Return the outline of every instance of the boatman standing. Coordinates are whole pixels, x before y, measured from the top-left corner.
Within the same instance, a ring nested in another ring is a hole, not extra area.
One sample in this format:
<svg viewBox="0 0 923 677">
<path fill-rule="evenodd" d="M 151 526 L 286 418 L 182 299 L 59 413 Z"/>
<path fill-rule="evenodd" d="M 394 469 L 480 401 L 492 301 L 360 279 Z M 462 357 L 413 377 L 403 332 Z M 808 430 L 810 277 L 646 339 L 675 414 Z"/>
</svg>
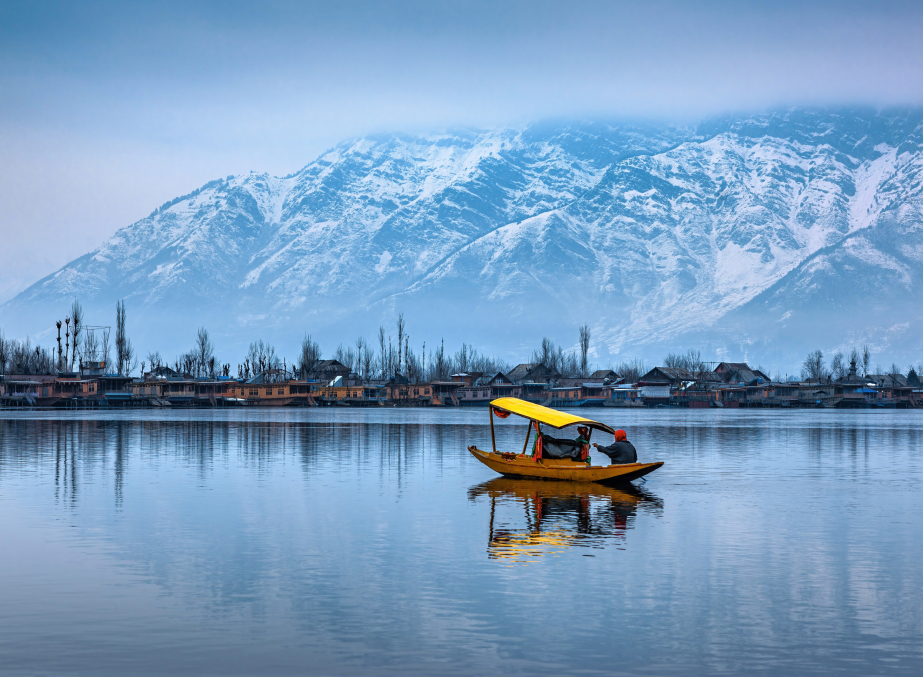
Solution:
<svg viewBox="0 0 923 677">
<path fill-rule="evenodd" d="M 595 443 L 592 445 L 601 452 L 609 456 L 611 464 L 637 463 L 637 455 L 635 447 L 627 440 L 627 436 L 625 430 L 617 430 L 615 433 L 615 442 L 609 446 L 601 446 Z"/>
</svg>

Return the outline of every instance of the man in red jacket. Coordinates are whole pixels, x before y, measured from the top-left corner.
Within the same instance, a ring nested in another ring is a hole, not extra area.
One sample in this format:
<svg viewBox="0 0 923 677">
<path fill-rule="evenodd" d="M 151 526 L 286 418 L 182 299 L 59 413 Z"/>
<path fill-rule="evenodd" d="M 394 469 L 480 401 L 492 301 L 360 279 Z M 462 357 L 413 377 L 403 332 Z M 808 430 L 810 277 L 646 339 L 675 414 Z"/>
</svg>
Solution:
<svg viewBox="0 0 923 677">
<path fill-rule="evenodd" d="M 606 446 L 601 446 L 595 443 L 592 445 L 601 452 L 609 456 L 611 464 L 616 464 L 637 463 L 637 453 L 635 447 L 627 440 L 627 436 L 625 430 L 617 430 L 615 433 L 615 441 L 612 445 Z"/>
</svg>

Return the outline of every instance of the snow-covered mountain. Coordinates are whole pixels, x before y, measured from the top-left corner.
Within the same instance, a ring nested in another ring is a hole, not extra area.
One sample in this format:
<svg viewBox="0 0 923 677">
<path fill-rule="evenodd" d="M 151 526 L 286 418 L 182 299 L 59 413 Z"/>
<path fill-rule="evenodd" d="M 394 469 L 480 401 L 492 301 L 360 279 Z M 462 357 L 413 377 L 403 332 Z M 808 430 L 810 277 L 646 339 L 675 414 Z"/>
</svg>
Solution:
<svg viewBox="0 0 923 677">
<path fill-rule="evenodd" d="M 575 344 L 578 324 L 591 324 L 597 361 L 630 356 L 661 357 L 664 350 L 698 346 L 708 355 L 793 365 L 808 348 L 834 349 L 861 340 L 893 361 L 921 361 L 919 292 L 923 284 L 923 111 L 794 110 L 710 120 L 696 126 L 568 121 L 489 131 L 465 130 L 427 136 L 379 135 L 341 144 L 291 176 L 280 178 L 255 173 L 211 182 L 116 233 L 100 247 L 30 287 L 0 309 L 0 323 L 10 334 L 42 331 L 78 296 L 93 322 L 105 323 L 117 299 L 125 297 L 136 335 L 168 352 L 190 345 L 196 325 L 206 324 L 229 355 L 254 338 L 270 339 L 287 352 L 306 330 L 321 338 L 327 352 L 363 333 L 368 339 L 400 311 L 406 315 L 413 345 L 445 338 L 447 348 L 465 341 L 515 359 L 546 335 L 564 344 Z"/>
</svg>

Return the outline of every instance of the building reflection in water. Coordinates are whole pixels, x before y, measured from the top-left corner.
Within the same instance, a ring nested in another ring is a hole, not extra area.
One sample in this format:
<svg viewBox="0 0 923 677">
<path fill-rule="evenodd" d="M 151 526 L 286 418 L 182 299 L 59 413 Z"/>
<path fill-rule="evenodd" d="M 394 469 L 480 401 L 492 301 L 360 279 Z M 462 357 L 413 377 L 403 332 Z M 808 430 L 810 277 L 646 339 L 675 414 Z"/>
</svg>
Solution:
<svg viewBox="0 0 923 677">
<path fill-rule="evenodd" d="M 514 479 L 501 477 L 469 488 L 468 495 L 473 502 L 486 497 L 490 503 L 489 537 L 487 550 L 489 558 L 507 560 L 513 563 L 527 564 L 540 557 L 560 555 L 567 547 L 597 548 L 623 544 L 638 512 L 646 512 L 659 517 L 662 513 L 663 500 L 651 493 L 630 483 L 614 486 L 592 483 Z"/>
</svg>

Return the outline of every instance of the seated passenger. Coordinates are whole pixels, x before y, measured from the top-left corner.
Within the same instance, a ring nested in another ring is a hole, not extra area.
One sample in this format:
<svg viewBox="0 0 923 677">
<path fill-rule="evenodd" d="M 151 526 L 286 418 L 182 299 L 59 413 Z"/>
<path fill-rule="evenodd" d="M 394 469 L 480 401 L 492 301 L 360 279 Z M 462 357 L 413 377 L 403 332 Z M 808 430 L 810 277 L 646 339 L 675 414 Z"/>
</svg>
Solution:
<svg viewBox="0 0 923 677">
<path fill-rule="evenodd" d="M 580 450 L 580 457 L 574 460 L 581 460 L 590 465 L 589 446 L 590 431 L 588 427 L 582 426 L 577 427 L 578 435 L 575 441 Z"/>
<path fill-rule="evenodd" d="M 615 442 L 609 446 L 601 446 L 594 443 L 593 446 L 603 453 L 610 457 L 610 464 L 616 464 L 637 463 L 637 455 L 635 447 L 627 440 L 627 436 L 624 430 L 617 430 L 615 433 Z"/>
<path fill-rule="evenodd" d="M 585 427 L 578 427 L 579 436 L 574 440 L 559 438 L 555 438 L 549 435 L 542 433 L 542 456 L 548 458 L 553 458 L 557 459 L 570 458 L 576 461 L 590 463 L 589 454 L 589 429 Z"/>
<path fill-rule="evenodd" d="M 574 440 L 557 438 L 552 437 L 546 434 L 542 434 L 542 456 L 548 458 L 557 458 L 555 459 L 568 458 L 579 459 L 580 451 L 580 447 Z"/>
</svg>

